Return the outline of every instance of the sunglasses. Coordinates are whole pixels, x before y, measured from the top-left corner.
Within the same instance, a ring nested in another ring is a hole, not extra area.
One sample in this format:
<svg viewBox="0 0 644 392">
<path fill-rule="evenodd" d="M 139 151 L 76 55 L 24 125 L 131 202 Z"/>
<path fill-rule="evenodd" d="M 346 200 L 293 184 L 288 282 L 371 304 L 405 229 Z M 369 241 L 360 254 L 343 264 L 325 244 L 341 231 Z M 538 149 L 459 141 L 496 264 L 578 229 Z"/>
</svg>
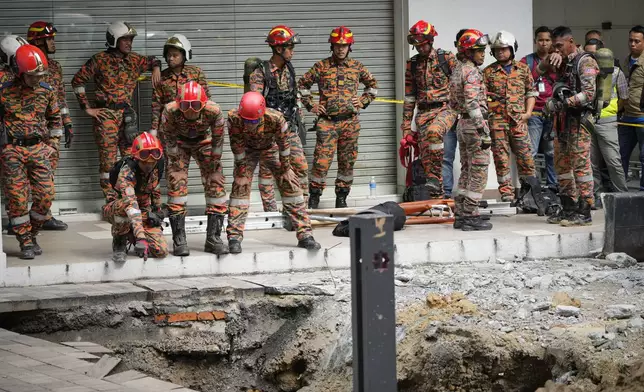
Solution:
<svg viewBox="0 0 644 392">
<path fill-rule="evenodd" d="M 196 112 L 197 112 L 203 109 L 204 105 L 203 101 L 199 101 L 195 100 L 196 101 L 180 101 L 179 105 L 180 111 L 184 112 L 191 109 Z"/>
<path fill-rule="evenodd" d="M 160 149 L 156 148 L 152 149 L 150 149 L 140 150 L 137 155 L 137 159 L 144 161 L 159 160 L 161 157 L 162 153 Z"/>
</svg>

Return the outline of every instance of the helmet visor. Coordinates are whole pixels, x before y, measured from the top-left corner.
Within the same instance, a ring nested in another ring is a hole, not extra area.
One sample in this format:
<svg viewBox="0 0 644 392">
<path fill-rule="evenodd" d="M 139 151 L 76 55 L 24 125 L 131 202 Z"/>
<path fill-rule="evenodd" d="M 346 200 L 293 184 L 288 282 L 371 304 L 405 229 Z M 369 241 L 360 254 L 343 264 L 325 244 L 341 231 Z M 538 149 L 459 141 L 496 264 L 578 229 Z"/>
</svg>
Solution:
<svg viewBox="0 0 644 392">
<path fill-rule="evenodd" d="M 409 34 L 411 35 L 407 35 L 407 42 L 411 45 L 416 46 L 424 44 L 432 41 L 432 38 L 428 36 L 423 34 L 419 34 L 413 35 Z"/>
<path fill-rule="evenodd" d="M 475 44 L 474 47 L 479 48 L 484 47 L 490 44 L 490 40 L 488 35 L 486 34 L 485 34 L 478 39 Z"/>
</svg>

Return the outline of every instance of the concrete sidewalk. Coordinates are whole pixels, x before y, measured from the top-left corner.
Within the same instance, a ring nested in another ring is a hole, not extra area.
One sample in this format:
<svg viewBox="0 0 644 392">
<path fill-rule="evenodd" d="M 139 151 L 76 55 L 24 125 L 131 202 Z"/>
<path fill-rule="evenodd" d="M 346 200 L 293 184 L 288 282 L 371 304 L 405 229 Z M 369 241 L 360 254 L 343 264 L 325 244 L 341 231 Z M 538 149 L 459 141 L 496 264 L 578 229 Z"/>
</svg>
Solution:
<svg viewBox="0 0 644 392">
<path fill-rule="evenodd" d="M 45 253 L 34 260 L 28 261 L 17 259 L 19 248 L 15 238 L 4 235 L 4 249 L 7 255 L 7 268 L 0 272 L 0 286 L 22 286 L 110 281 L 123 281 L 147 278 L 287 272 L 287 271 L 350 268 L 350 242 L 348 238 L 333 237 L 332 226 L 315 228 L 314 234 L 323 247 L 319 252 L 310 252 L 297 248 L 295 234 L 281 229 L 247 231 L 243 243 L 243 254 L 219 256 L 202 252 L 205 234 L 194 234 L 187 236 L 192 255 L 184 258 L 171 256 L 161 260 L 151 258 L 144 262 L 131 252 L 125 265 L 117 265 L 111 261 L 111 242 L 110 225 L 101 221 L 71 222 L 66 232 L 42 232 L 38 239 Z M 528 257 L 537 258 L 585 256 L 603 245 L 604 220 L 602 211 L 593 211 L 593 226 L 568 228 L 546 224 L 545 218 L 534 215 L 496 216 L 492 218 L 494 230 L 485 232 L 465 232 L 453 229 L 450 224 L 410 226 L 395 234 L 396 262 L 413 264 L 434 263 L 450 263 L 464 261 L 485 261 L 495 257 L 508 259 Z M 172 249 L 170 232 L 166 229 L 168 241 Z"/>
</svg>

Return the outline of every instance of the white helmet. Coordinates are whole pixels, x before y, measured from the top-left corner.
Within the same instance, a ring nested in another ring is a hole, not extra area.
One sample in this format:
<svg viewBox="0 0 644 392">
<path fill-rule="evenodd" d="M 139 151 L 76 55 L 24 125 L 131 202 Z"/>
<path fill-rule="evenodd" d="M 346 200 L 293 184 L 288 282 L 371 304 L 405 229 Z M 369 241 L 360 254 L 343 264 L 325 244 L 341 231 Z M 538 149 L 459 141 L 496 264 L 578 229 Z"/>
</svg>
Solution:
<svg viewBox="0 0 644 392">
<path fill-rule="evenodd" d="M 518 49 L 518 43 L 513 34 L 506 31 L 500 30 L 495 36 L 490 45 L 492 50 L 496 48 L 500 48 L 511 47 L 513 57 Z"/>
<path fill-rule="evenodd" d="M 110 48 L 117 48 L 118 39 L 125 37 L 133 37 L 137 36 L 137 32 L 128 22 L 118 21 L 111 24 L 108 28 L 106 34 L 106 46 Z"/>
<path fill-rule="evenodd" d="M 191 45 L 188 39 L 184 35 L 180 34 L 175 34 L 169 37 L 164 45 L 163 52 L 163 57 L 166 58 L 168 48 L 173 47 L 178 49 L 182 51 L 184 55 L 186 61 L 192 59 L 192 52 Z"/>
<path fill-rule="evenodd" d="M 3 38 L 0 42 L 0 49 L 2 56 L 2 60 L 7 64 L 11 64 L 12 59 L 15 57 L 16 52 L 19 47 L 29 43 L 23 38 L 19 36 L 15 35 L 8 35 Z"/>
</svg>

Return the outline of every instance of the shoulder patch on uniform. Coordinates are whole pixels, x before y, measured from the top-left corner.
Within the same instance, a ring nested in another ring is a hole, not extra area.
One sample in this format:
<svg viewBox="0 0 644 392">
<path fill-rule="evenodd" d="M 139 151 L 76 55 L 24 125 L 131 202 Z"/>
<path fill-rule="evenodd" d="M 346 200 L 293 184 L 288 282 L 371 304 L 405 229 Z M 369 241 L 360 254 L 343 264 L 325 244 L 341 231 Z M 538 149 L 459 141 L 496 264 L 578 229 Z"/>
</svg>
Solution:
<svg viewBox="0 0 644 392">
<path fill-rule="evenodd" d="M 53 88 L 47 83 L 43 81 L 42 81 L 38 84 L 42 87 L 49 90 L 53 90 Z"/>
<path fill-rule="evenodd" d="M 472 70 L 467 70 L 466 81 L 469 83 L 477 83 L 480 81 L 480 77 L 479 73 L 475 70 L 471 69 Z"/>
<path fill-rule="evenodd" d="M 600 72 L 594 68 L 588 67 L 583 70 L 583 73 L 584 75 L 593 76 L 597 75 Z"/>
</svg>

